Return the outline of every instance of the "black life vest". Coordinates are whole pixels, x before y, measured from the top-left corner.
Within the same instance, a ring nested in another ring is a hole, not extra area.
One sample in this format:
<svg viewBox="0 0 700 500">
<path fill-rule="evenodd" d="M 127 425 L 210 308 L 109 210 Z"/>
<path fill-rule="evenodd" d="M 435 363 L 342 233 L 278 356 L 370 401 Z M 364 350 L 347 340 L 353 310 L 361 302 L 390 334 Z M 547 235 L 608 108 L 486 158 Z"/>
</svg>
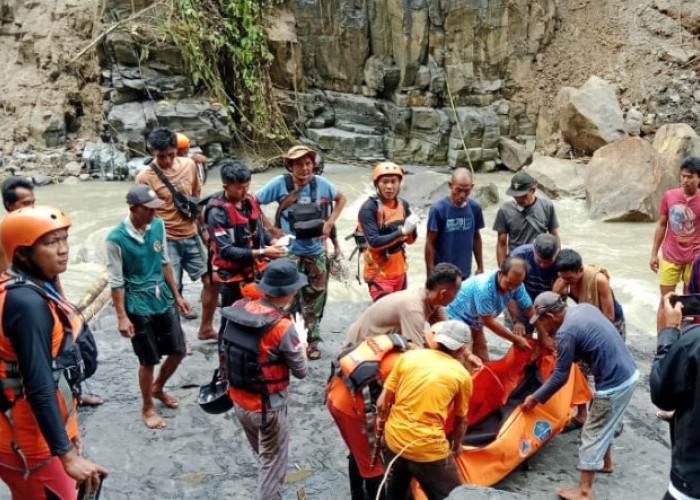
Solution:
<svg viewBox="0 0 700 500">
<path fill-rule="evenodd" d="M 309 182 L 310 194 L 311 203 L 303 204 L 299 203 L 298 199 L 285 210 L 281 211 L 278 218 L 283 217 L 288 221 L 291 232 L 299 239 L 305 239 L 314 238 L 322 236 L 324 223 L 330 216 L 332 209 L 331 200 L 318 199 L 317 190 L 317 181 L 314 175 Z M 285 187 L 290 195 L 297 190 L 294 184 L 292 174 L 284 174 Z M 279 228 L 280 220 L 275 220 Z"/>
</svg>

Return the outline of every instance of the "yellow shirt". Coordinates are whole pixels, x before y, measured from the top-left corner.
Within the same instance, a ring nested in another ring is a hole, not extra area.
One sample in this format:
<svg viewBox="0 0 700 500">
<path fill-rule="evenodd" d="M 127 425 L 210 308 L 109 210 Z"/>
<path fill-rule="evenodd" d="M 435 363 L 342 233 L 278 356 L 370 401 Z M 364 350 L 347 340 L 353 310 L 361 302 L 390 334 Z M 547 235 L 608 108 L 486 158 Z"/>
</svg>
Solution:
<svg viewBox="0 0 700 500">
<path fill-rule="evenodd" d="M 466 416 L 472 391 L 472 378 L 462 364 L 447 354 L 436 350 L 427 349 L 406 352 L 399 358 L 383 387 L 395 393 L 395 400 L 385 427 L 385 437 L 388 447 L 397 454 L 408 445 L 402 456 L 416 462 L 432 462 L 446 458 L 450 452 L 449 444 L 445 435 L 445 424 L 452 401 L 454 402 L 455 416 Z"/>
</svg>

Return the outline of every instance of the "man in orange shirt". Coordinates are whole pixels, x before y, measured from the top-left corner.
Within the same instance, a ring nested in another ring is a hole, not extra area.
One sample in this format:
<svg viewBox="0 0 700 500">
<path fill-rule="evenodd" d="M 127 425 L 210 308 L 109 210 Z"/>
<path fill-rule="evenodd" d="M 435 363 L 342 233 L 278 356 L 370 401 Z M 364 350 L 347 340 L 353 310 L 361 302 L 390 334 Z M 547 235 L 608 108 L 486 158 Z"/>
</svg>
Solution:
<svg viewBox="0 0 700 500">
<path fill-rule="evenodd" d="M 191 159 L 178 157 L 176 135 L 171 129 L 159 128 L 151 132 L 148 139 L 149 152 L 154 156 L 153 162 L 136 177 L 136 183 L 149 185 L 165 203 L 161 208 L 157 209 L 156 214 L 165 224 L 168 252 L 174 277 L 180 291 L 182 288 L 182 275 L 185 270 L 192 281 L 202 280 L 203 286 L 201 297 L 202 305 L 202 317 L 198 335 L 199 340 L 217 339 L 218 335 L 213 326 L 213 317 L 216 306 L 218 291 L 207 271 L 207 258 L 205 249 L 198 233 L 196 217 L 190 217 L 182 213 L 170 189 L 161 178 L 161 173 L 176 192 L 192 197 L 200 197 L 201 187 L 195 164 Z"/>
<path fill-rule="evenodd" d="M 439 500 L 447 497 L 453 489 L 462 484 L 454 457 L 462 453 L 462 440 L 467 428 L 466 416 L 472 391 L 472 377 L 459 360 L 466 355 L 471 341 L 469 327 L 460 321 L 453 320 L 441 323 L 434 338 L 436 349 L 426 349 L 406 352 L 398 359 L 385 383 L 377 402 L 380 421 L 386 420 L 384 436 L 386 442 L 385 463 L 393 463 L 387 473 L 387 498 L 406 498 L 412 477 L 416 479 L 430 500 Z M 444 430 L 449 410 L 454 404 L 454 425 L 451 444 L 447 438 Z"/>
</svg>

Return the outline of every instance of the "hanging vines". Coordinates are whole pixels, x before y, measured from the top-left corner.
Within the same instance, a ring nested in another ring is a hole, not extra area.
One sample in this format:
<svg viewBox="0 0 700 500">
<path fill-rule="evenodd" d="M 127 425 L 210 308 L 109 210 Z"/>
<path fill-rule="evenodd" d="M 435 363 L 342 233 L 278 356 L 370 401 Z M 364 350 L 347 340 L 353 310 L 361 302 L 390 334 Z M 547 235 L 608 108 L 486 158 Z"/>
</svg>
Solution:
<svg viewBox="0 0 700 500">
<path fill-rule="evenodd" d="M 255 148 L 266 142 L 286 138 L 290 135 L 282 115 L 274 99 L 268 70 L 273 58 L 268 48 L 268 41 L 263 28 L 264 19 L 271 14 L 273 6 L 282 0 L 172 0 L 170 11 L 161 26 L 164 35 L 171 37 L 181 52 L 190 74 L 191 81 L 196 89 L 205 91 L 226 108 L 232 120 L 236 137 L 241 145 Z"/>
</svg>

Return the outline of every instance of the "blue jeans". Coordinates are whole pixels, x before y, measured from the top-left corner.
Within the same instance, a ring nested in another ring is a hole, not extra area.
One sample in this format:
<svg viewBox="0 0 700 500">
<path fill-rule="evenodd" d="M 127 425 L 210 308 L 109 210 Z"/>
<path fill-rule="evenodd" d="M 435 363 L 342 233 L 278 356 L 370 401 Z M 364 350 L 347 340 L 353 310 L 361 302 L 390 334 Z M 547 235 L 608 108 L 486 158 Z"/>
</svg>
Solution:
<svg viewBox="0 0 700 500">
<path fill-rule="evenodd" d="M 183 270 L 186 271 L 192 281 L 198 281 L 206 271 L 206 254 L 202 243 L 199 236 L 195 235 L 189 238 L 177 240 L 167 239 L 168 253 L 173 274 L 178 290 L 182 290 L 182 282 Z"/>
<path fill-rule="evenodd" d="M 581 445 L 579 449 L 579 469 L 585 471 L 598 471 L 604 468 L 604 456 L 608 448 L 613 443 L 614 433 L 632 397 L 639 375 L 638 371 L 633 375 L 634 379 L 630 384 L 624 383 L 622 388 L 606 391 L 602 394 L 596 393 L 590 405 L 587 418 L 582 429 L 581 440 Z"/>
</svg>

